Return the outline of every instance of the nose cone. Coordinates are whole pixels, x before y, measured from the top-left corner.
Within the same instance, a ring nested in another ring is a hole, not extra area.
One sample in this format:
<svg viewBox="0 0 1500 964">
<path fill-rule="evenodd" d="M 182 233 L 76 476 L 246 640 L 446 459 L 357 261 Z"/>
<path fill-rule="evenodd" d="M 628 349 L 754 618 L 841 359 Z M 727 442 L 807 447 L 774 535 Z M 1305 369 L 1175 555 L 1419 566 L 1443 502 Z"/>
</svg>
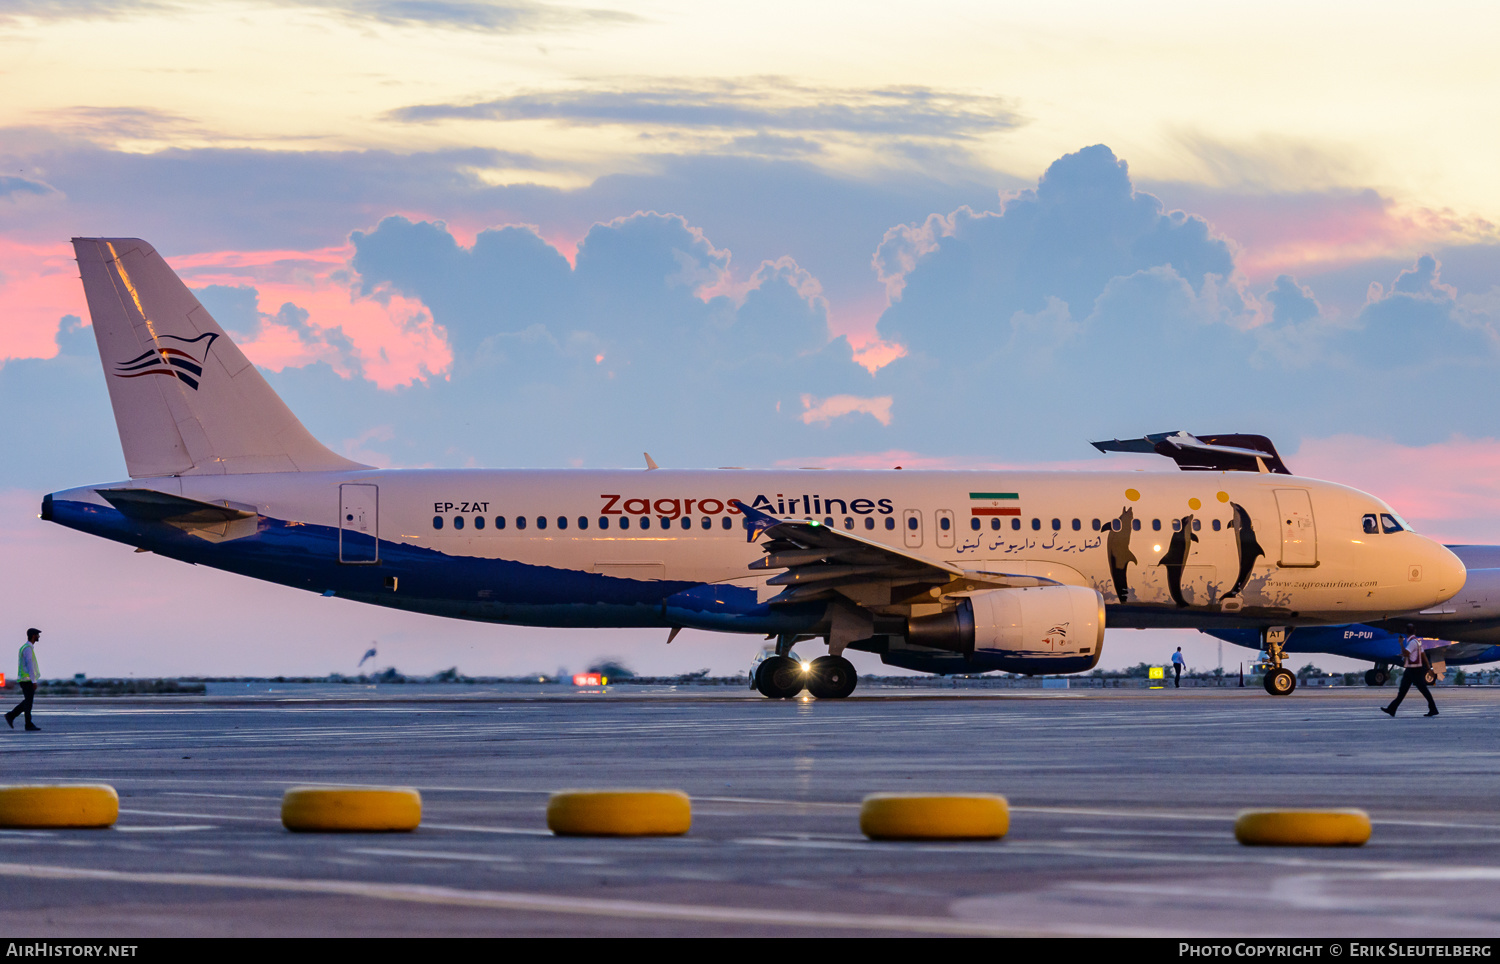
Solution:
<svg viewBox="0 0 1500 964">
<path fill-rule="evenodd" d="M 1435 542 L 1429 542 L 1429 548 L 1423 565 L 1424 575 L 1423 582 L 1433 593 L 1433 603 L 1443 602 L 1453 597 L 1463 588 L 1467 578 L 1467 571 L 1465 565 L 1452 551 Z"/>
</svg>

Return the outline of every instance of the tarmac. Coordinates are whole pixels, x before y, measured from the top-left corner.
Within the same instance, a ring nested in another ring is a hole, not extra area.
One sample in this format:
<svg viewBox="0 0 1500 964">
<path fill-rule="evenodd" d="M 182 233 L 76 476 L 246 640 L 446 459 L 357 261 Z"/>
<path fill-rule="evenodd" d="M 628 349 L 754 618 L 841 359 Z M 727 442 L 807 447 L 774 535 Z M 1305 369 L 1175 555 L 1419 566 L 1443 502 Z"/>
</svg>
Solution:
<svg viewBox="0 0 1500 964">
<path fill-rule="evenodd" d="M 1441 716 L 1428 720 L 1415 692 L 1394 721 L 1377 710 L 1395 691 L 1332 687 L 1274 699 L 1258 689 L 1108 690 L 904 690 L 863 687 L 847 701 L 773 701 L 730 687 L 448 687 L 192 696 L 37 699 L 38 734 L 0 729 L 1 783 L 106 782 L 120 792 L 120 819 L 110 831 L 0 831 L 0 931 L 17 937 L 284 936 L 748 935 L 1493 937 L 1500 932 L 1500 688 L 1438 688 Z M 893 790 L 1000 792 L 1011 802 L 1011 832 L 1002 842 L 877 844 L 860 836 L 856 815 L 864 794 Z M 683 838 L 557 839 L 544 826 L 548 793 L 573 787 L 667 787 L 693 796 L 693 830 Z M 422 827 L 407 834 L 292 834 L 279 824 L 280 794 L 297 784 L 417 786 L 424 800 Z M 1363 807 L 1375 822 L 1372 840 L 1361 848 L 1248 848 L 1234 842 L 1232 820 L 1241 807 Z"/>
</svg>

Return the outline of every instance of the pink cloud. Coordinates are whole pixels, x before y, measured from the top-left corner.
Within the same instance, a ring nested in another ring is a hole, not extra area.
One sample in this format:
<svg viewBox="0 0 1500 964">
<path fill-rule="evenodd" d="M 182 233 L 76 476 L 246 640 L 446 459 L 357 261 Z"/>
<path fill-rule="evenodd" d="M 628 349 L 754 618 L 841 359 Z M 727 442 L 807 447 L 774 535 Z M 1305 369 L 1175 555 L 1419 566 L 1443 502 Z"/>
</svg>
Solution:
<svg viewBox="0 0 1500 964">
<path fill-rule="evenodd" d="M 1372 258 L 1407 257 L 1436 246 L 1496 240 L 1497 226 L 1482 219 L 1461 217 L 1450 210 L 1405 207 L 1370 190 L 1353 193 L 1262 195 L 1211 193 L 1196 194 L 1185 207 L 1209 220 L 1216 231 L 1234 240 L 1238 247 L 1235 261 L 1240 271 L 1254 281 L 1263 282 L 1283 273 L 1297 274 L 1328 270 Z"/>
<path fill-rule="evenodd" d="M 1453 438 L 1448 441 L 1422 446 L 1410 446 L 1353 435 L 1342 435 L 1319 439 L 1304 439 L 1297 453 L 1285 459 L 1296 474 L 1343 483 L 1382 498 L 1423 533 L 1452 543 L 1500 543 L 1500 440 Z"/>
<path fill-rule="evenodd" d="M 86 304 L 70 244 L 29 244 L 0 237 L 0 308 L 4 313 L 4 324 L 0 326 L 0 362 L 13 358 L 52 358 L 56 353 L 55 336 L 61 317 L 71 314 L 88 319 Z"/>
<path fill-rule="evenodd" d="M 444 373 L 453 359 L 444 334 L 423 304 L 383 288 L 368 297 L 359 296 L 347 264 L 354 254 L 351 244 L 310 251 L 211 252 L 171 258 L 170 262 L 190 285 L 252 286 L 258 291 L 258 310 L 265 316 L 274 316 L 284 304 L 292 304 L 308 312 L 308 325 L 321 331 L 339 328 L 350 343 L 362 374 L 381 388 L 388 389 Z M 275 371 L 326 360 L 347 378 L 353 373 L 326 342 L 308 342 L 296 332 L 266 318 L 255 338 L 240 345 L 253 362 Z"/>
<path fill-rule="evenodd" d="M 894 398 L 885 396 L 867 398 L 850 395 L 836 395 L 823 400 L 804 393 L 800 398 L 804 409 L 801 419 L 804 424 L 824 423 L 852 414 L 867 414 L 874 418 L 882 425 L 889 426 L 891 419 L 891 406 Z"/>
</svg>

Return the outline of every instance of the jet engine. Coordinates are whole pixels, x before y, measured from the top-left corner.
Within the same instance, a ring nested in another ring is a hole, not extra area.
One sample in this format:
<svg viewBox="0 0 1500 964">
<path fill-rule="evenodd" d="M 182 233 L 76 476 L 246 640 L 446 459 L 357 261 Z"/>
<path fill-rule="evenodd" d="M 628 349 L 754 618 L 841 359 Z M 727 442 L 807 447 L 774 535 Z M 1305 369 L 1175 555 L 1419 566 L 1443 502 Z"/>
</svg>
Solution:
<svg viewBox="0 0 1500 964">
<path fill-rule="evenodd" d="M 1072 585 L 984 590 L 961 595 L 955 609 L 937 615 L 911 617 L 907 623 L 906 644 L 962 654 L 976 670 L 998 669 L 1023 673 L 1075 673 L 1093 668 L 1101 657 L 1105 626 L 1105 612 L 1102 596 L 1092 589 Z"/>
</svg>

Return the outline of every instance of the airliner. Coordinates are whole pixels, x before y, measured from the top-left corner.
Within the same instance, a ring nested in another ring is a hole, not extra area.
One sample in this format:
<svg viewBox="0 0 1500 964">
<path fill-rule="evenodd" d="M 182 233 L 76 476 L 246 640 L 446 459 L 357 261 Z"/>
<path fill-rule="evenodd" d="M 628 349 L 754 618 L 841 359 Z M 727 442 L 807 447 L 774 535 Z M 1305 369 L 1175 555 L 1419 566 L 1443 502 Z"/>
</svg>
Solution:
<svg viewBox="0 0 1500 964">
<path fill-rule="evenodd" d="M 1100 660 L 1105 627 L 1244 627 L 1257 632 L 1273 656 L 1267 691 L 1290 693 L 1296 677 L 1280 666 L 1281 642 L 1297 626 L 1370 621 L 1440 605 L 1462 589 L 1466 568 L 1452 552 L 1412 530 L 1381 500 L 1352 488 L 1274 471 L 1251 449 L 1183 435 L 1165 444 L 1205 461 L 1195 472 L 676 470 L 648 465 L 636 470 L 382 470 L 338 455 L 314 439 L 155 249 L 139 239 L 91 239 L 73 242 L 130 479 L 52 492 L 42 502 L 42 519 L 147 551 L 329 596 L 451 618 L 551 627 L 657 627 L 674 636 L 684 627 L 774 637 L 774 654 L 756 665 L 752 685 L 766 697 L 846 698 L 858 683 L 846 649 L 877 653 L 889 664 L 942 671 L 958 662 L 970 670 L 1062 675 L 1092 669 Z M 795 643 L 823 640 L 828 654 L 804 663 L 790 655 Z"/>
</svg>

